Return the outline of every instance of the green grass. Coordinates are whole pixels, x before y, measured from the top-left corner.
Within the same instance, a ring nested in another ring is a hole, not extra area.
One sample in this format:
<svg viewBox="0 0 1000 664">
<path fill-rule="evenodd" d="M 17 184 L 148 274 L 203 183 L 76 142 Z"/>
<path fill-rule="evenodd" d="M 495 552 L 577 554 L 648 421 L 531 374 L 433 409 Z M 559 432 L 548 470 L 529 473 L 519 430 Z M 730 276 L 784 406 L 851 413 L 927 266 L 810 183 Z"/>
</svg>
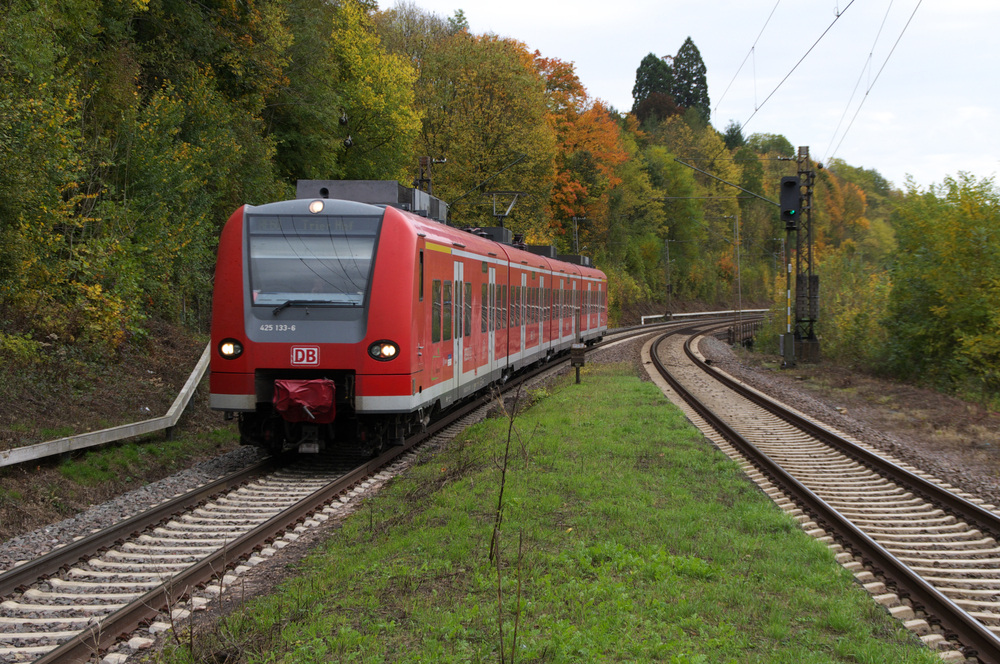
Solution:
<svg viewBox="0 0 1000 664">
<path fill-rule="evenodd" d="M 363 505 L 276 595 L 239 605 L 214 631 L 195 637 L 193 650 L 178 646 L 158 657 L 167 662 L 215 662 L 224 652 L 230 662 L 672 662 L 936 662 L 937 658 L 871 600 L 824 546 L 804 534 L 720 453 L 711 448 L 651 384 L 637 381 L 625 366 L 587 368 L 582 386 L 568 379 L 553 387 L 545 398 L 516 419 L 516 430 L 506 457 L 508 420 L 491 419 L 469 430 L 447 448 L 392 482 L 379 496 Z M 489 556 L 505 457 L 507 465 L 499 540 L 499 573 Z"/>
<path fill-rule="evenodd" d="M 75 432 L 74 428 L 70 426 L 60 426 L 53 428 L 42 428 L 40 434 L 45 441 L 53 440 L 73 435 Z"/>
<path fill-rule="evenodd" d="M 109 483 L 120 484 L 131 484 L 146 477 L 151 468 L 160 469 L 160 474 L 185 467 L 192 456 L 223 448 L 236 442 L 238 435 L 233 427 L 211 431 L 197 436 L 186 436 L 171 440 L 164 440 L 161 434 L 117 444 L 112 444 L 87 451 L 78 456 L 64 459 L 59 466 L 60 475 L 71 482 L 87 488 Z"/>
</svg>

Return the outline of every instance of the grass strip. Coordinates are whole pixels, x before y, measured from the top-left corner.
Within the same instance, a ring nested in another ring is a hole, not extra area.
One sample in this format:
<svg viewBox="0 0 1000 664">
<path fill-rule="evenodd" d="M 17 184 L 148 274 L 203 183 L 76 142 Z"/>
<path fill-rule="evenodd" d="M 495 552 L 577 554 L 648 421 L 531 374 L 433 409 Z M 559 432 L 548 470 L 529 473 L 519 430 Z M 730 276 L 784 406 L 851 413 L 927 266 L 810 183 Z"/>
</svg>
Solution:
<svg viewBox="0 0 1000 664">
<path fill-rule="evenodd" d="M 168 662 L 624 662 L 937 662 L 937 658 L 855 584 L 826 547 L 806 535 L 750 482 L 730 460 L 709 445 L 651 383 L 638 381 L 627 365 L 588 366 L 581 386 L 564 378 L 516 418 L 495 417 L 478 425 L 398 479 L 359 509 L 277 594 L 237 606 L 216 629 L 158 655 Z"/>
</svg>

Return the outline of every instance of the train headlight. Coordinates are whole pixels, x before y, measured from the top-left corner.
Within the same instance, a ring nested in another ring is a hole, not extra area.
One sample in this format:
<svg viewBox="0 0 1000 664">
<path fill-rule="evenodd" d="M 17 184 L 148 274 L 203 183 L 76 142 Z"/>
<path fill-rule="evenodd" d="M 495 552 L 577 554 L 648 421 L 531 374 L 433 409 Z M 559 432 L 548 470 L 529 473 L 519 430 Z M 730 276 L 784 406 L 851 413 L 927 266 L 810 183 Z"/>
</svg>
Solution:
<svg viewBox="0 0 1000 664">
<path fill-rule="evenodd" d="M 234 339 L 224 339 L 219 345 L 219 354 L 226 359 L 234 359 L 239 357 L 243 352 L 243 347 L 241 343 Z"/>
<path fill-rule="evenodd" d="M 368 352 L 372 358 L 381 361 L 388 361 L 394 359 L 399 353 L 399 347 L 395 342 L 382 340 L 375 342 L 369 346 Z"/>
<path fill-rule="evenodd" d="M 316 214 L 322 212 L 325 206 L 323 200 L 312 200 L 308 206 L 311 213 Z"/>
</svg>

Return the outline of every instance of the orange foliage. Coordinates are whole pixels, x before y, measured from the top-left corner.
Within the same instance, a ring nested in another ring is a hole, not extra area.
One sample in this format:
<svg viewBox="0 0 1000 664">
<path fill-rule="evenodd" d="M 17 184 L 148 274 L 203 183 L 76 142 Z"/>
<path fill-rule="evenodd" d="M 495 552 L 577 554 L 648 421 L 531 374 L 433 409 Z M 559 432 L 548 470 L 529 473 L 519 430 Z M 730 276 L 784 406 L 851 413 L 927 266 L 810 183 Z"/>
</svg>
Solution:
<svg viewBox="0 0 1000 664">
<path fill-rule="evenodd" d="M 535 65 L 545 81 L 549 121 L 556 134 L 557 146 L 557 173 L 551 204 L 553 230 L 562 228 L 561 221 L 574 216 L 581 217 L 600 218 L 607 207 L 607 192 L 622 182 L 616 169 L 628 159 L 628 154 L 623 144 L 619 125 L 602 102 L 590 98 L 575 72 L 573 64 L 553 58 L 543 58 L 535 52 Z"/>
</svg>

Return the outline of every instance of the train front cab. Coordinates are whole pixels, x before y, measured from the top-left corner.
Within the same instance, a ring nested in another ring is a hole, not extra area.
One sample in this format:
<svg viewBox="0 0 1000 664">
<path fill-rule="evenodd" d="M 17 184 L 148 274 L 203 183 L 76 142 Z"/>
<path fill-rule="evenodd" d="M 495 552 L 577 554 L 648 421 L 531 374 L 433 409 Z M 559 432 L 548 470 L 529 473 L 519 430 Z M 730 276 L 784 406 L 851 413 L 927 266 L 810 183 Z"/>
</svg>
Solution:
<svg viewBox="0 0 1000 664">
<path fill-rule="evenodd" d="M 211 408 L 239 416 L 242 442 L 278 451 L 285 445 L 308 444 L 318 447 L 337 438 L 353 441 L 395 436 L 401 419 L 382 416 L 367 419 L 368 412 L 395 413 L 412 411 L 412 377 L 419 359 L 412 351 L 414 328 L 398 321 L 413 321 L 411 292 L 416 288 L 412 267 L 416 235 L 400 213 L 354 202 L 326 200 L 298 200 L 240 208 L 229 220 L 220 239 L 212 325 Z M 285 389 L 296 390 L 310 382 L 323 383 L 325 403 L 314 400 L 286 404 L 274 398 Z"/>
</svg>

